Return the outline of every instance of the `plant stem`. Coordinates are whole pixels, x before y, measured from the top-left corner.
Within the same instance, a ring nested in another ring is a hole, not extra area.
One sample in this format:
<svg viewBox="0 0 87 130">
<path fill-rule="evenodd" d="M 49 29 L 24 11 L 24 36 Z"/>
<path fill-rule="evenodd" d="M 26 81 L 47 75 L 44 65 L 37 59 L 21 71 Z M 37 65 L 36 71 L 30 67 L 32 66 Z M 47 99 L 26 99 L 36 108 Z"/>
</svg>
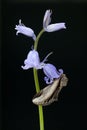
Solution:
<svg viewBox="0 0 87 130">
<path fill-rule="evenodd" d="M 40 104 L 38 107 L 39 111 L 39 115 L 40 125 L 40 130 L 44 130 L 44 121 L 43 112 L 43 108 Z"/>
<path fill-rule="evenodd" d="M 35 41 L 34 45 L 34 49 L 37 50 L 38 42 L 41 36 L 44 32 L 44 29 L 42 29 L 38 35 Z"/>
<path fill-rule="evenodd" d="M 38 107 L 39 113 L 39 120 L 40 126 L 40 130 L 44 130 L 44 119 L 43 112 L 43 108 L 40 104 Z M 39 92 L 40 90 L 39 82 L 38 77 L 37 70 L 35 69 L 33 69 L 34 77 L 35 84 L 36 90 L 36 92 Z"/>
<path fill-rule="evenodd" d="M 34 68 L 33 71 L 34 76 L 34 80 L 35 84 L 36 92 L 39 92 L 40 90 L 40 88 L 39 83 L 37 70 Z"/>
<path fill-rule="evenodd" d="M 40 104 L 38 107 L 39 113 L 39 120 L 40 126 L 40 130 L 44 130 L 44 119 L 43 112 L 43 108 Z M 34 80 L 35 82 L 36 92 L 39 92 L 40 91 L 40 87 L 39 83 L 37 70 L 34 68 L 33 67 Z M 37 50 L 38 43 L 39 39 L 40 38 L 44 31 L 44 29 L 42 29 L 38 35 L 35 41 L 34 45 L 34 49 Z"/>
</svg>

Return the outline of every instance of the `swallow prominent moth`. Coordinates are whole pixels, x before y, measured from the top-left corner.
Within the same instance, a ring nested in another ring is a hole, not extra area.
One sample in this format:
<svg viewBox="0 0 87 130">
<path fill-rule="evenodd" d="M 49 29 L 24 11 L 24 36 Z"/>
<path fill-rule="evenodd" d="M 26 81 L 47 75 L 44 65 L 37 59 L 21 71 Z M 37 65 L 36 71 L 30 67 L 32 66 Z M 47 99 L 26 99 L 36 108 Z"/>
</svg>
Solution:
<svg viewBox="0 0 87 130">
<path fill-rule="evenodd" d="M 45 106 L 49 105 L 55 101 L 59 100 L 58 99 L 59 94 L 62 88 L 67 85 L 68 79 L 65 74 L 63 74 L 59 77 L 61 78 L 55 79 L 53 83 L 47 86 L 41 90 L 39 91 L 41 92 L 36 93 L 32 100 L 33 103 L 37 105 L 40 105 Z"/>
</svg>

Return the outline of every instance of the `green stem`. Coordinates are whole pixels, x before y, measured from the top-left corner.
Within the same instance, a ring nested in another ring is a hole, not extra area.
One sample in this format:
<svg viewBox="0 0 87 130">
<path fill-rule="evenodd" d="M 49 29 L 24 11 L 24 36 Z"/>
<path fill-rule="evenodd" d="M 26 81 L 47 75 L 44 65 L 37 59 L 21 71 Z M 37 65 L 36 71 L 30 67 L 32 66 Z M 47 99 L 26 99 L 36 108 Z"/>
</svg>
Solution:
<svg viewBox="0 0 87 130">
<path fill-rule="evenodd" d="M 40 130 L 44 130 L 44 119 L 43 112 L 43 108 L 40 104 L 38 107 L 39 113 L 39 120 L 40 126 Z M 34 68 L 33 67 L 34 80 L 35 82 L 36 92 L 39 92 L 40 91 L 40 87 L 39 83 L 37 70 Z M 34 49 L 37 50 L 38 43 L 39 39 L 43 33 L 44 31 L 44 29 L 42 29 L 38 35 L 34 44 Z"/>
<path fill-rule="evenodd" d="M 37 70 L 35 68 L 33 69 L 34 79 L 36 90 L 37 93 L 38 91 L 39 93 L 40 89 L 39 83 Z"/>
<path fill-rule="evenodd" d="M 34 45 L 34 49 L 37 50 L 38 42 L 41 36 L 44 32 L 44 29 L 42 29 L 38 35 L 35 41 Z"/>
<path fill-rule="evenodd" d="M 44 130 L 44 119 L 43 112 L 43 108 L 40 104 L 38 107 L 39 113 L 39 120 L 40 126 L 40 130 Z M 35 84 L 36 90 L 36 92 L 39 92 L 40 90 L 39 82 L 38 77 L 37 70 L 35 69 L 33 69 L 34 77 Z"/>
<path fill-rule="evenodd" d="M 39 111 L 39 115 L 40 125 L 40 130 L 44 130 L 44 121 L 43 112 L 43 108 L 40 104 L 38 107 Z"/>
</svg>

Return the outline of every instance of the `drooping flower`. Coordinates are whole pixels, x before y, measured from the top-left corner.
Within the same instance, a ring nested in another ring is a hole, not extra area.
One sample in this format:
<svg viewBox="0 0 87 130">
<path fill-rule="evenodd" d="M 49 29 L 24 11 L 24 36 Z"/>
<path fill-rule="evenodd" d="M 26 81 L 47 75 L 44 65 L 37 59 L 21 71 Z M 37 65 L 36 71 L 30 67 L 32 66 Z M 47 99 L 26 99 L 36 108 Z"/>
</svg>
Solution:
<svg viewBox="0 0 87 130">
<path fill-rule="evenodd" d="M 39 69 L 43 69 L 43 71 L 46 76 L 45 75 L 44 79 L 46 83 L 47 84 L 51 84 L 52 83 L 54 79 L 58 78 L 62 75 L 60 74 L 63 74 L 63 70 L 61 69 L 60 68 L 58 72 L 56 68 L 54 65 L 47 63 L 44 62 L 47 60 L 48 56 L 52 54 L 52 52 L 47 55 L 41 63 L 40 61 L 39 54 L 36 50 L 32 50 L 28 53 L 27 58 L 26 60 L 25 58 L 24 65 L 25 66 L 21 66 L 24 70 L 31 69 L 29 68 L 34 68 L 38 70 Z"/>
<path fill-rule="evenodd" d="M 20 66 L 25 70 L 32 68 L 38 69 L 42 69 L 45 63 L 43 62 L 47 61 L 47 59 L 52 53 L 52 52 L 47 55 L 41 63 L 40 60 L 38 51 L 37 51 L 33 49 L 34 50 L 29 51 L 29 52 L 26 59 L 24 61 L 24 66 Z"/>
<path fill-rule="evenodd" d="M 29 37 L 32 37 L 35 42 L 36 38 L 36 35 L 35 35 L 33 30 L 31 28 L 27 27 L 22 23 L 21 22 L 21 18 L 19 21 L 19 25 L 16 25 L 15 30 L 17 30 L 16 35 L 18 35 L 18 33 L 24 34 L 25 35 Z"/>
<path fill-rule="evenodd" d="M 26 60 L 25 58 L 24 65 L 25 66 L 21 66 L 24 70 L 31 69 L 29 68 L 34 68 L 38 69 L 39 65 L 40 65 L 40 61 L 38 52 L 34 50 L 32 50 L 28 53 L 27 58 Z"/>
<path fill-rule="evenodd" d="M 46 76 L 45 75 L 44 79 L 46 82 L 46 84 L 50 84 L 54 81 L 53 80 L 58 78 L 62 75 L 60 74 L 63 74 L 63 70 L 61 69 L 60 69 L 57 71 L 56 67 L 54 65 L 47 63 L 48 64 L 44 64 L 43 69 L 43 71 Z"/>
<path fill-rule="evenodd" d="M 45 15 L 44 15 L 44 19 L 43 19 L 43 27 L 46 32 L 54 32 L 54 31 L 57 31 L 61 29 L 66 29 L 65 23 L 64 22 L 61 22 L 61 23 L 54 23 L 54 24 L 50 24 L 51 21 L 51 14 L 52 14 L 52 11 L 51 10 L 46 10 Z M 49 24 L 50 24 L 50 25 Z"/>
</svg>

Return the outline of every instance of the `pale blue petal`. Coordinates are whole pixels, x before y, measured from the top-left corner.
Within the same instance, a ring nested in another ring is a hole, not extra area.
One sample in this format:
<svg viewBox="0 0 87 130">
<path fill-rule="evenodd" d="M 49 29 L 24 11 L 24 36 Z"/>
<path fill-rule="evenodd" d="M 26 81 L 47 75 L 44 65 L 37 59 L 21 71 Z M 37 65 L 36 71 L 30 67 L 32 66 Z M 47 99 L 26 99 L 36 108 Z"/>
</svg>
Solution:
<svg viewBox="0 0 87 130">
<path fill-rule="evenodd" d="M 49 24 L 51 21 L 51 17 L 52 11 L 50 10 L 46 10 L 43 21 L 43 28 L 46 28 Z"/>
<path fill-rule="evenodd" d="M 26 70 L 31 68 L 33 67 L 28 64 L 24 64 L 26 65 L 22 66 L 21 65 L 22 69 Z"/>
<path fill-rule="evenodd" d="M 53 78 L 51 79 L 47 77 L 44 77 L 44 79 L 46 83 L 47 84 L 51 84 L 53 82 Z"/>
<path fill-rule="evenodd" d="M 31 28 L 27 27 L 21 23 L 21 20 L 19 20 L 19 25 L 16 25 L 15 30 L 17 30 L 16 34 L 17 36 L 19 32 L 20 33 L 29 37 L 32 37 L 34 41 L 35 39 L 36 41 L 36 35 L 35 35 L 33 30 Z"/>
<path fill-rule="evenodd" d="M 43 68 L 43 70 L 47 77 L 52 78 L 58 78 L 59 75 L 57 74 L 57 70 L 55 66 L 51 64 L 45 64 Z"/>
<path fill-rule="evenodd" d="M 43 68 L 43 71 L 46 76 L 45 79 L 46 82 L 50 83 L 51 82 L 53 82 L 53 79 L 58 78 L 60 77 L 63 72 L 63 70 L 61 68 L 58 72 L 55 66 L 51 64 L 45 64 Z M 48 82 L 48 81 L 49 81 L 49 82 Z"/>
<path fill-rule="evenodd" d="M 39 55 L 37 51 L 33 50 L 29 52 L 27 56 L 27 59 L 25 59 L 24 64 L 25 65 L 21 67 L 24 69 L 35 68 L 37 69 L 40 63 Z"/>
<path fill-rule="evenodd" d="M 33 50 L 29 52 L 27 57 L 27 61 L 25 62 L 29 62 L 35 67 L 37 67 L 40 63 L 39 55 L 37 51 Z"/>
<path fill-rule="evenodd" d="M 65 23 L 54 23 L 56 24 L 51 24 L 47 26 L 48 27 L 44 29 L 46 30 L 44 31 L 51 32 L 57 31 L 61 29 L 66 29 Z"/>
</svg>

